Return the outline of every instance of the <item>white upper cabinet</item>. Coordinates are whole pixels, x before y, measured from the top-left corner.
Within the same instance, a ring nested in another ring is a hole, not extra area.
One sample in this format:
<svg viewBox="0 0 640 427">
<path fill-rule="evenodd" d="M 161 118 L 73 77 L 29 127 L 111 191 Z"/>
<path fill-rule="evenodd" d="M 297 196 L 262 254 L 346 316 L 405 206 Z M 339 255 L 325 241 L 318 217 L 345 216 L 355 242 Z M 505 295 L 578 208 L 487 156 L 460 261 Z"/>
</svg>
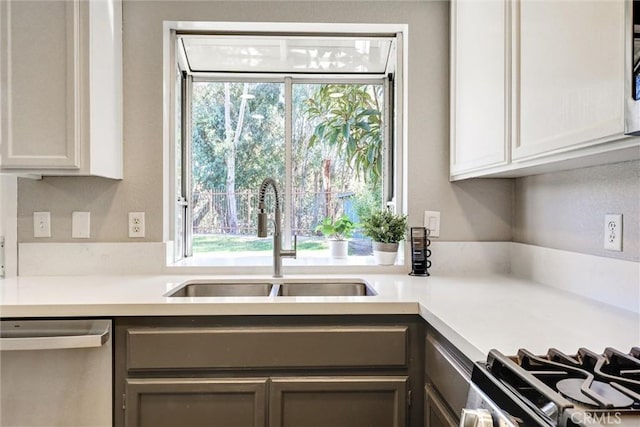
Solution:
<svg viewBox="0 0 640 427">
<path fill-rule="evenodd" d="M 121 0 L 75 0 L 17 1 L 0 1 L 0 89 L 2 97 L 0 159 L 2 172 L 25 173 L 47 175 L 92 175 L 118 179 L 122 178 L 122 8 Z"/>
<path fill-rule="evenodd" d="M 507 161 L 507 139 L 509 110 L 508 95 L 509 71 L 508 18 L 508 4 L 506 0 L 501 1 L 489 0 L 460 0 L 451 3 L 451 82 L 451 111 L 451 170 L 452 174 L 493 166 L 505 165 Z"/>
<path fill-rule="evenodd" d="M 596 143 L 600 140 L 621 138 L 624 130 L 624 54 L 625 50 L 624 1 L 523 1 L 514 3 L 514 15 L 516 32 L 514 47 L 514 69 L 515 79 L 519 84 L 515 93 L 516 117 L 512 159 L 521 159 L 575 146 Z"/>
<path fill-rule="evenodd" d="M 630 2 L 622 0 L 567 1 L 510 0 L 451 0 L 451 180 L 483 176 L 512 177 L 632 159 L 640 156 L 640 139 L 624 135 L 626 88 L 625 83 L 625 56 L 628 49 L 630 26 Z"/>
</svg>

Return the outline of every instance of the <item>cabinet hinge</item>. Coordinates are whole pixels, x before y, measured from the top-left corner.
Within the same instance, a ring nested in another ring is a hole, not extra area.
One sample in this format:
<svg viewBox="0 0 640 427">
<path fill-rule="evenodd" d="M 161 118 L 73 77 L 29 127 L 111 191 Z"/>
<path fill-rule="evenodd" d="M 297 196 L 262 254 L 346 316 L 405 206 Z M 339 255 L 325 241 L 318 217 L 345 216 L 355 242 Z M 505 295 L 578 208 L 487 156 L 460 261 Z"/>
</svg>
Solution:
<svg viewBox="0 0 640 427">
<path fill-rule="evenodd" d="M 5 238 L 4 236 L 0 236 L 0 278 L 5 277 Z"/>
<path fill-rule="evenodd" d="M 123 411 L 126 410 L 126 394 L 123 393 L 122 396 L 122 409 Z"/>
<path fill-rule="evenodd" d="M 407 397 L 407 405 L 410 406 L 411 406 L 412 402 L 412 391 L 410 390 L 408 390 Z"/>
</svg>

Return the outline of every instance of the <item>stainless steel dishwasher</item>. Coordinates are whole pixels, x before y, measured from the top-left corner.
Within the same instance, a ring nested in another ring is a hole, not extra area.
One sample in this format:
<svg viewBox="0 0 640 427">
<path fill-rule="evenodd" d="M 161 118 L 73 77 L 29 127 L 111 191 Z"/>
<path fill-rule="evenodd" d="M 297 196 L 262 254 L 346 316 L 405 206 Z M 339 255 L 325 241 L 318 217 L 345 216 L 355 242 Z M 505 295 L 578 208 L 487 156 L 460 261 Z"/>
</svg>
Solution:
<svg viewBox="0 0 640 427">
<path fill-rule="evenodd" d="M 72 427 L 110 427 L 112 423 L 112 364 L 111 321 L 106 319 L 89 319 L 85 320 L 0 320 L 0 426 L 5 427 L 57 426 Z"/>
</svg>

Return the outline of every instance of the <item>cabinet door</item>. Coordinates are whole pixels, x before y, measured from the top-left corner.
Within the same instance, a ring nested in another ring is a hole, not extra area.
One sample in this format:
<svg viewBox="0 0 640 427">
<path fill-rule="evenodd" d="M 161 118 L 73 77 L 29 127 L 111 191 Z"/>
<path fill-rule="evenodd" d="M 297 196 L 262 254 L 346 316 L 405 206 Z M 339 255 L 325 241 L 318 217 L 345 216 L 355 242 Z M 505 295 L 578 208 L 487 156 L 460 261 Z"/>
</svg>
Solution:
<svg viewBox="0 0 640 427">
<path fill-rule="evenodd" d="M 512 156 L 513 160 L 530 158 L 617 138 L 624 132 L 624 0 L 600 0 L 596 1 L 520 1 L 514 3 L 514 108 L 514 132 Z"/>
<path fill-rule="evenodd" d="M 80 157 L 75 126 L 75 114 L 80 102 L 76 84 L 78 71 L 74 57 L 77 51 L 75 31 L 79 31 L 79 20 L 77 2 L 64 0 L 49 0 L 45 1 L 0 1 L 0 28 L 2 32 L 1 42 L 0 75 L 2 100 L 1 123 L 3 144 L 1 157 L 3 168 L 79 168 Z"/>
<path fill-rule="evenodd" d="M 440 339 L 429 331 L 425 344 L 425 367 L 426 381 L 435 389 L 436 389 L 446 404 L 454 413 L 458 413 L 465 407 L 470 387 L 470 371 L 468 371 L 458 362 L 453 354 L 453 350 L 452 346 Z"/>
<path fill-rule="evenodd" d="M 425 418 L 424 427 L 457 427 L 459 423 L 453 415 L 451 415 L 444 402 L 439 397 L 431 387 L 427 385 L 425 388 Z"/>
<path fill-rule="evenodd" d="M 165 379 L 130 379 L 126 381 L 125 418 L 125 427 L 193 427 L 218 425 L 228 427 L 266 427 L 266 378 L 250 379 L 221 379 L 183 378 Z"/>
<path fill-rule="evenodd" d="M 491 0 L 456 0 L 451 2 L 451 174 L 501 165 L 507 163 L 508 119 L 509 73 L 508 2 Z"/>
<path fill-rule="evenodd" d="M 273 378 L 270 388 L 270 427 L 402 427 L 407 425 L 407 377 L 297 377 L 295 378 Z"/>
</svg>

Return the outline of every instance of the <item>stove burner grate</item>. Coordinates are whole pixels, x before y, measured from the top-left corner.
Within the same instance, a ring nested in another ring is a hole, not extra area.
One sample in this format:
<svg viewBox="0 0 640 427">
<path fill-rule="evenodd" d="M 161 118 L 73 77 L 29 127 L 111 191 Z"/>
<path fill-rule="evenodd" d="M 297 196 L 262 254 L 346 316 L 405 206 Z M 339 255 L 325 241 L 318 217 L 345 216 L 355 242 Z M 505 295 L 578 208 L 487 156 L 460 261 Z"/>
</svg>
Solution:
<svg viewBox="0 0 640 427">
<path fill-rule="evenodd" d="M 568 378 L 559 381 L 556 385 L 557 391 L 569 400 L 595 407 L 601 407 L 599 403 L 589 397 L 583 392 L 582 388 L 586 386 L 586 381 L 579 378 Z M 601 397 L 601 400 L 608 402 L 615 408 L 629 408 L 634 404 L 634 400 L 617 390 L 609 384 L 599 381 L 593 381 L 588 388 L 591 392 Z"/>
</svg>

